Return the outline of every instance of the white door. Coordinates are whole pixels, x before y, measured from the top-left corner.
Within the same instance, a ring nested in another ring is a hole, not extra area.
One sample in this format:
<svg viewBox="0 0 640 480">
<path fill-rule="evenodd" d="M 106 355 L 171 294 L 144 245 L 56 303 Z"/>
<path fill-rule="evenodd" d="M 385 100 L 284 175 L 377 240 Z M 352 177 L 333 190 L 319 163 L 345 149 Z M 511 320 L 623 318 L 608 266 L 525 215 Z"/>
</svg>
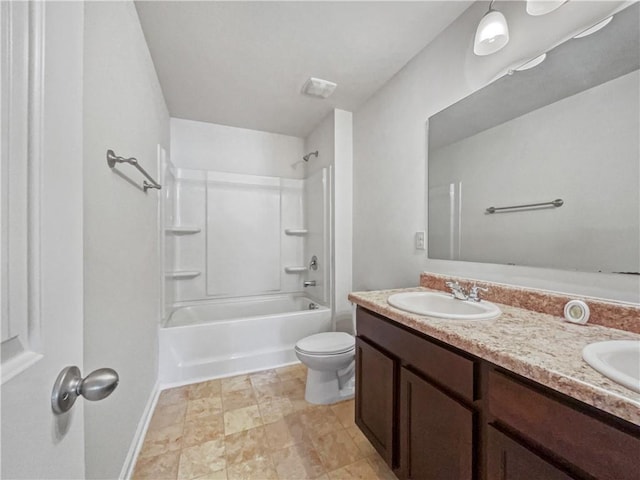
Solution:
<svg viewBox="0 0 640 480">
<path fill-rule="evenodd" d="M 1 477 L 39 479 L 84 477 L 84 431 L 82 398 L 67 414 L 55 415 L 51 408 L 51 390 L 59 372 L 66 366 L 77 365 L 82 370 L 83 347 L 82 170 L 82 69 L 83 5 L 79 2 L 16 2 L 0 2 L 0 34 L 2 46 L 0 71 L 1 153 L 0 187 L 2 232 L 0 243 L 2 254 L 2 274 L 0 282 L 0 297 L 2 308 Z"/>
</svg>

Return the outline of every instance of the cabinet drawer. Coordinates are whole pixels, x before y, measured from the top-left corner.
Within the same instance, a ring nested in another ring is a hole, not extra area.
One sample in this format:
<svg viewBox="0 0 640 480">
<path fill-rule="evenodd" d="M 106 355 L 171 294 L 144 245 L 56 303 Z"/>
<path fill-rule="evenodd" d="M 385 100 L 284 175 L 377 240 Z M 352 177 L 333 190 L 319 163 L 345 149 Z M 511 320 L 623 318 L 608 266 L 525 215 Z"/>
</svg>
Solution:
<svg viewBox="0 0 640 480">
<path fill-rule="evenodd" d="M 359 307 L 357 313 L 357 334 L 402 357 L 402 362 L 405 366 L 409 366 L 445 389 L 454 393 L 469 401 L 474 401 L 474 361 L 419 336 L 406 331 L 387 320 Z"/>
<path fill-rule="evenodd" d="M 579 469 L 601 480 L 610 480 L 637 479 L 638 457 L 640 450 L 640 436 L 628 434 L 607 423 L 549 396 L 543 392 L 496 371 L 490 371 L 488 378 L 488 396 L 489 412 L 501 422 L 518 431 L 520 435 L 567 461 Z"/>
</svg>

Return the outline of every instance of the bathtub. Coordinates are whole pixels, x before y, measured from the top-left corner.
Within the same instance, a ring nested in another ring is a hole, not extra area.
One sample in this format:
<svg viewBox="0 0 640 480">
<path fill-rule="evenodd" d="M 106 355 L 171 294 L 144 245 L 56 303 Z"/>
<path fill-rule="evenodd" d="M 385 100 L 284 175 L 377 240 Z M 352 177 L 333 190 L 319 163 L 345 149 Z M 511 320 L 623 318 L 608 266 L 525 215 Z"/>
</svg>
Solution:
<svg viewBox="0 0 640 480">
<path fill-rule="evenodd" d="M 272 368 L 297 361 L 294 351 L 295 343 L 304 336 L 331 330 L 331 313 L 329 308 L 318 304 L 306 297 L 297 295 L 280 295 L 239 300 L 222 301 L 179 307 L 174 311 L 160 330 L 159 378 L 162 385 L 182 384 L 210 378 L 221 377 L 252 371 Z M 317 305 L 317 309 L 309 310 L 310 303 Z"/>
</svg>

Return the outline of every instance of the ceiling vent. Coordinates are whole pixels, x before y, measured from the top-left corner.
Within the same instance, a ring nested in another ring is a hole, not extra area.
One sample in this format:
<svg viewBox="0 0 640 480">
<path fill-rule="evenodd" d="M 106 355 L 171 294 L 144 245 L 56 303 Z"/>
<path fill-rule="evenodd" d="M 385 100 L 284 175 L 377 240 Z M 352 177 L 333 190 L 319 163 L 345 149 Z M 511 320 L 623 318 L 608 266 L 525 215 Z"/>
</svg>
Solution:
<svg viewBox="0 0 640 480">
<path fill-rule="evenodd" d="M 305 83 L 302 89 L 302 93 L 313 97 L 320 98 L 324 99 L 330 96 L 334 91 L 338 84 L 325 80 L 311 77 Z"/>
</svg>

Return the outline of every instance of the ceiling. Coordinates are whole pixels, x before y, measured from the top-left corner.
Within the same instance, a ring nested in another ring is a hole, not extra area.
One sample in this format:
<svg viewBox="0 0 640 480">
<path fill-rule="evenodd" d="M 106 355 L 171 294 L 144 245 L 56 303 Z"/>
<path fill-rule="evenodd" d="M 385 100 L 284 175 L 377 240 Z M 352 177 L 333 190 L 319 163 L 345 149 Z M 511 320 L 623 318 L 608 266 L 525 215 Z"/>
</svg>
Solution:
<svg viewBox="0 0 640 480">
<path fill-rule="evenodd" d="M 137 1 L 136 6 L 171 116 L 180 118 L 304 137 L 334 108 L 354 111 L 470 5 L 471 1 L 445 1 L 414 2 L 355 2 L 187 1 Z M 335 93 L 325 101 L 300 94 L 304 82 L 312 76 L 338 83 Z"/>
</svg>

